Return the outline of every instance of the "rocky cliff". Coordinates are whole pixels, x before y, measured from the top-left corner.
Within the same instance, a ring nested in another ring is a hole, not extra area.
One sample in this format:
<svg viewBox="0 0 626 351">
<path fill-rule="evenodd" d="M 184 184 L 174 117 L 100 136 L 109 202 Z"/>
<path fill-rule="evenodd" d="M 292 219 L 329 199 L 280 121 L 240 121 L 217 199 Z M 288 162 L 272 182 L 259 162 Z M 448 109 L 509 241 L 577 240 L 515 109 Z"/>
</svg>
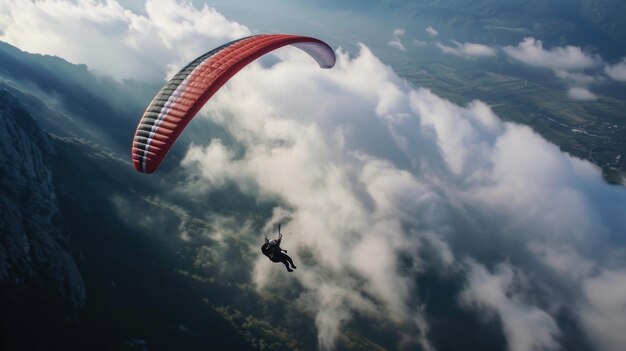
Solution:
<svg viewBox="0 0 626 351">
<path fill-rule="evenodd" d="M 59 226 L 55 221 L 58 214 L 58 206 L 53 179 L 53 166 L 54 148 L 47 134 L 40 129 L 33 117 L 24 110 L 17 99 L 5 90 L 0 90 L 0 286 L 4 291 L 37 290 L 68 302 L 77 307 L 83 304 L 85 293 L 84 283 L 73 259 L 65 245 L 66 241 Z"/>
</svg>

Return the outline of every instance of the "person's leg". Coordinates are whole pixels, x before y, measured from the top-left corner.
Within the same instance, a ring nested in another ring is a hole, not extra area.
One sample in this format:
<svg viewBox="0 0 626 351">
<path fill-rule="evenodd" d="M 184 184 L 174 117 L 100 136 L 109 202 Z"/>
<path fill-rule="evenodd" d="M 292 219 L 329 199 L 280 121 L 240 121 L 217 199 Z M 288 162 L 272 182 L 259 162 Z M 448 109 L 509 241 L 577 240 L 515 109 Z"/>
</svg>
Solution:
<svg viewBox="0 0 626 351">
<path fill-rule="evenodd" d="M 284 259 L 288 261 L 291 264 L 292 268 L 296 268 L 296 267 L 293 262 L 290 256 L 289 256 L 285 254 L 282 255 L 284 255 Z"/>
<path fill-rule="evenodd" d="M 285 258 L 283 257 L 281 261 L 279 262 L 282 262 L 285 266 L 288 271 L 290 272 L 294 271 L 289 267 L 289 265 Z"/>
</svg>

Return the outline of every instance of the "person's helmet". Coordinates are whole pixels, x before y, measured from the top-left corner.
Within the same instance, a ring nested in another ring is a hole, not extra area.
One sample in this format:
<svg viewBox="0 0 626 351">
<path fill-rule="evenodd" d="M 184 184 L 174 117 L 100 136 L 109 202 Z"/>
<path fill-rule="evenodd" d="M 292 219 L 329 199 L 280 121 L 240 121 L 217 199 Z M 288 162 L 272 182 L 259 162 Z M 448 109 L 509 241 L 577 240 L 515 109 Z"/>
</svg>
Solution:
<svg viewBox="0 0 626 351">
<path fill-rule="evenodd" d="M 269 241 L 269 243 L 271 246 L 275 246 L 276 245 L 276 241 L 272 239 L 272 240 Z"/>
</svg>

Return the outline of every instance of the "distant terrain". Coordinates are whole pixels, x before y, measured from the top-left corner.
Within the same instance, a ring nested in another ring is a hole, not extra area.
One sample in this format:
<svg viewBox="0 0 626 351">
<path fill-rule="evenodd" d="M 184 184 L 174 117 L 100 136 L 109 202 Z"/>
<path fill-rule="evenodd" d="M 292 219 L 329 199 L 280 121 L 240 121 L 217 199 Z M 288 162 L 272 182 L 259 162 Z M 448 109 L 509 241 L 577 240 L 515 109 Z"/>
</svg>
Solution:
<svg viewBox="0 0 626 351">
<path fill-rule="evenodd" d="M 622 184 L 626 173 L 626 83 L 609 82 L 598 88 L 596 101 L 576 101 L 567 96 L 567 86 L 549 70 L 522 66 L 512 63 L 502 55 L 492 59 L 465 59 L 443 54 L 437 48 L 412 45 L 413 40 L 434 40 L 425 33 L 426 26 L 431 26 L 440 31 L 437 40 L 453 40 L 491 45 L 515 45 L 527 36 L 543 40 L 545 47 L 575 45 L 615 62 L 626 56 L 626 4 L 622 1 L 600 0 L 559 0 L 551 1 L 531 0 L 477 1 L 459 0 L 413 1 L 409 3 L 391 0 L 382 2 L 370 1 L 369 15 L 374 16 L 394 16 L 406 31 L 404 35 L 407 51 L 401 52 L 385 46 L 387 38 L 379 38 L 380 44 L 373 49 L 402 76 L 415 86 L 428 88 L 440 95 L 460 104 L 465 104 L 474 99 L 484 101 L 493 107 L 494 111 L 505 120 L 528 125 L 547 139 L 574 156 L 589 160 L 602 168 L 605 177 L 610 183 Z"/>
</svg>

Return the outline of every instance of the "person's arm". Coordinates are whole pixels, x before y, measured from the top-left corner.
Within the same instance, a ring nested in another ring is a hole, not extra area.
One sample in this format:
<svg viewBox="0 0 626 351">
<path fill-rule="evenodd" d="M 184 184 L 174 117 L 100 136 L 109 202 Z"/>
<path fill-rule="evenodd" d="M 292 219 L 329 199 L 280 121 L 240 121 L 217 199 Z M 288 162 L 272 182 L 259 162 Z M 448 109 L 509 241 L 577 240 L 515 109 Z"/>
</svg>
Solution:
<svg viewBox="0 0 626 351">
<path fill-rule="evenodd" d="M 279 237 L 277 241 L 277 245 L 279 248 L 283 234 L 281 233 L 280 232 L 280 227 L 281 227 L 279 224 Z M 287 251 L 282 249 L 281 247 L 281 252 L 285 252 L 286 253 Z"/>
</svg>

